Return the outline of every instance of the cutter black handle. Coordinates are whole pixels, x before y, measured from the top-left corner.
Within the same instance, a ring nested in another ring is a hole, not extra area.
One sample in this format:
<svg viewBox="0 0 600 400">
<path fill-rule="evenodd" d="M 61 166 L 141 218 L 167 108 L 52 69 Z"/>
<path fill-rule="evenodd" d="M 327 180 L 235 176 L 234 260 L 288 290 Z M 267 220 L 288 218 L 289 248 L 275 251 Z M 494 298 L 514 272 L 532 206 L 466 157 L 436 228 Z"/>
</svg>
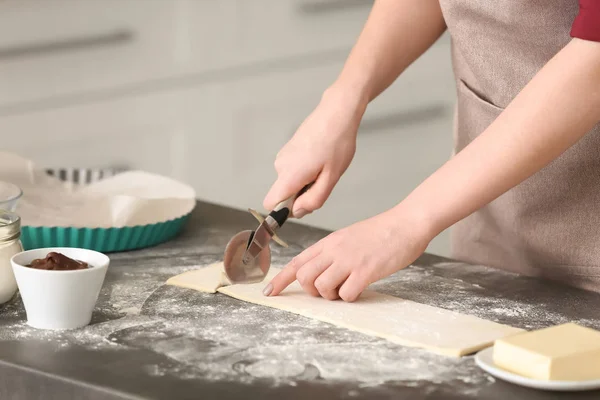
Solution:
<svg viewBox="0 0 600 400">
<path fill-rule="evenodd" d="M 314 183 L 310 183 L 302 188 L 298 193 L 279 203 L 271 212 L 269 216 L 275 220 L 280 227 L 285 223 L 292 213 L 293 205 L 296 199 L 310 189 L 313 184 Z"/>
</svg>

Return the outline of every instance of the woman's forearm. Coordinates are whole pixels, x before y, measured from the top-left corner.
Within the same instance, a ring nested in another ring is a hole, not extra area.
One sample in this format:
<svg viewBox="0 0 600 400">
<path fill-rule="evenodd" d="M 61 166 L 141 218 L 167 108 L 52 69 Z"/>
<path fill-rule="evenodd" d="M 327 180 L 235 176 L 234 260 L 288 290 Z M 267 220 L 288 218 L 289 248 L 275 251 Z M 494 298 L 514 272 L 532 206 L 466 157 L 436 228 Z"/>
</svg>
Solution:
<svg viewBox="0 0 600 400">
<path fill-rule="evenodd" d="M 600 43 L 574 39 L 541 70 L 488 128 L 463 150 L 426 180 L 398 206 L 397 210 L 411 210 L 422 224 L 429 226 L 431 235 L 435 235 L 488 203 L 534 174 L 555 159 L 585 135 L 600 119 Z"/>
<path fill-rule="evenodd" d="M 376 0 L 366 24 L 347 60 L 339 77 L 332 87 L 343 89 L 344 94 L 369 102 L 386 89 L 401 73 L 405 69 L 423 53 L 439 38 L 446 28 L 438 0 Z"/>
</svg>

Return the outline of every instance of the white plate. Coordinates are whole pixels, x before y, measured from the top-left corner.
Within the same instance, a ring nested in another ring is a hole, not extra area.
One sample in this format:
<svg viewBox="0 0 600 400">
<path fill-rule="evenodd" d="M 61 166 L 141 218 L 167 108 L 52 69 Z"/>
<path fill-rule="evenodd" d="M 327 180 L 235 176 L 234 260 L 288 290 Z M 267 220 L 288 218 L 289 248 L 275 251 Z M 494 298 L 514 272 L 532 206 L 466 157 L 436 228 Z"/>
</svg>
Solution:
<svg viewBox="0 0 600 400">
<path fill-rule="evenodd" d="M 574 381 L 548 381 L 529 378 L 507 371 L 495 365 L 493 361 L 493 346 L 477 353 L 475 357 L 475 361 L 478 366 L 495 377 L 509 382 L 527 387 L 538 389 L 556 391 L 579 391 L 600 389 L 600 380 Z"/>
</svg>

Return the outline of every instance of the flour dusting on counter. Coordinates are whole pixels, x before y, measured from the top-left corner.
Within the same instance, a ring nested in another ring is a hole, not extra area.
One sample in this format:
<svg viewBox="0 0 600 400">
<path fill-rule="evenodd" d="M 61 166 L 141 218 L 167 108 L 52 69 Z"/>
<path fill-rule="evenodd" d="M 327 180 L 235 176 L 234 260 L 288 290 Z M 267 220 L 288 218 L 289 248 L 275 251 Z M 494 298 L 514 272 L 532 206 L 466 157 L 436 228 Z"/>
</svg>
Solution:
<svg viewBox="0 0 600 400">
<path fill-rule="evenodd" d="M 159 265 L 113 268 L 103 290 L 92 325 L 80 330 L 63 332 L 39 331 L 26 326 L 21 301 L 17 299 L 2 308 L 3 325 L 0 334 L 0 340 L 31 340 L 52 341 L 61 347 L 78 346 L 98 351 L 107 350 L 142 349 L 164 357 L 164 362 L 142 365 L 145 374 L 156 377 L 173 376 L 184 380 L 233 381 L 249 384 L 258 381 L 274 386 L 295 385 L 300 381 L 323 382 L 351 382 L 359 388 L 372 388 L 395 382 L 407 387 L 417 387 L 422 382 L 443 383 L 457 393 L 475 396 L 479 390 L 494 383 L 493 379 L 476 367 L 471 356 L 459 359 L 435 355 L 422 350 L 404 347 L 379 339 L 279 310 L 243 302 L 220 294 L 210 294 L 164 285 L 167 278 L 200 266 L 167 267 Z M 495 276 L 483 268 L 440 264 L 432 267 L 412 266 L 375 285 L 372 289 L 391 295 L 521 327 L 531 328 L 565 321 L 566 317 L 558 312 L 552 312 L 545 303 L 531 304 L 520 298 L 518 292 L 511 298 L 499 295 L 493 291 Z M 274 264 L 281 265 L 286 260 L 275 253 Z M 216 260 L 209 257 L 202 265 L 208 265 Z M 582 318 L 580 322 L 593 324 L 591 319 Z"/>
</svg>

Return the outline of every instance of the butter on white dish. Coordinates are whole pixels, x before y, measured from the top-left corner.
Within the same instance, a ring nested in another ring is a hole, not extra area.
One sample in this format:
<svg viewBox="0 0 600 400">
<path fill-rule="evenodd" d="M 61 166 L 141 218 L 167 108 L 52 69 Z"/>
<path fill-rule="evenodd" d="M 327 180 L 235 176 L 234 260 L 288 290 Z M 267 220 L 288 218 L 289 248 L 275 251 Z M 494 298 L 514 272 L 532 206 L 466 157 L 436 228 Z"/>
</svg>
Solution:
<svg viewBox="0 0 600 400">
<path fill-rule="evenodd" d="M 570 323 L 502 338 L 495 341 L 493 353 L 493 361 L 499 367 L 525 377 L 550 381 L 583 381 L 600 379 L 600 332 L 592 329 L 580 326 L 574 323 Z"/>
</svg>

